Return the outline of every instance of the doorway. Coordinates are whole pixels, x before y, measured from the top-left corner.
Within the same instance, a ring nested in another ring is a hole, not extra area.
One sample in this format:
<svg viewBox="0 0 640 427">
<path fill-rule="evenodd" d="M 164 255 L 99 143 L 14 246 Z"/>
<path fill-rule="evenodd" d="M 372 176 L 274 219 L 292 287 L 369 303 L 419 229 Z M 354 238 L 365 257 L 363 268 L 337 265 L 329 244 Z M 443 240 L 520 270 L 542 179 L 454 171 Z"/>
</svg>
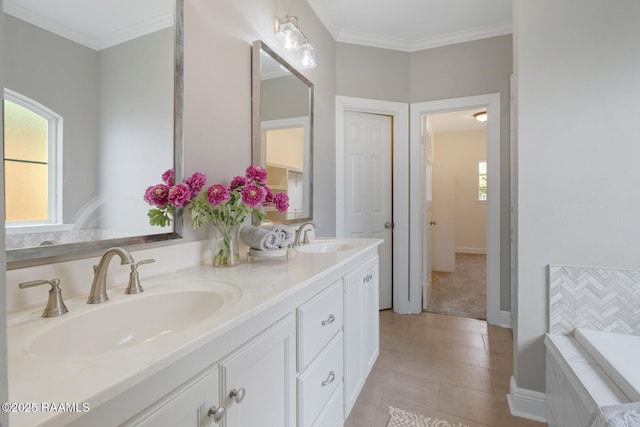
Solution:
<svg viewBox="0 0 640 427">
<path fill-rule="evenodd" d="M 423 276 L 431 282 L 424 287 L 429 293 L 424 299 L 423 310 L 431 312 L 483 320 L 487 320 L 487 288 L 486 284 L 487 222 L 486 210 L 487 196 L 487 139 L 486 124 L 475 117 L 485 111 L 484 107 L 436 114 L 421 117 L 426 123 L 428 153 L 423 159 L 423 184 L 428 191 L 424 191 L 425 215 L 423 219 L 423 255 L 431 253 L 430 259 L 423 259 Z M 431 181 L 424 178 L 431 174 Z"/>
<path fill-rule="evenodd" d="M 423 176 L 422 159 L 423 152 L 428 152 L 427 121 L 423 117 L 439 113 L 471 109 L 486 109 L 489 119 L 486 126 L 487 134 L 487 187 L 491 189 L 486 202 L 487 214 L 487 322 L 499 326 L 500 319 L 500 188 L 500 93 L 411 104 L 410 159 L 410 180 L 411 184 L 410 199 L 420 201 L 410 205 L 410 219 L 411 233 L 409 238 L 410 258 L 410 285 L 412 293 L 421 293 L 420 308 L 427 307 L 430 290 L 430 277 L 424 277 L 429 270 L 422 267 L 431 257 L 428 245 L 424 245 L 424 229 L 429 226 L 424 224 L 425 212 L 425 204 L 421 193 L 424 188 L 423 181 L 429 185 L 430 177 Z"/>
</svg>

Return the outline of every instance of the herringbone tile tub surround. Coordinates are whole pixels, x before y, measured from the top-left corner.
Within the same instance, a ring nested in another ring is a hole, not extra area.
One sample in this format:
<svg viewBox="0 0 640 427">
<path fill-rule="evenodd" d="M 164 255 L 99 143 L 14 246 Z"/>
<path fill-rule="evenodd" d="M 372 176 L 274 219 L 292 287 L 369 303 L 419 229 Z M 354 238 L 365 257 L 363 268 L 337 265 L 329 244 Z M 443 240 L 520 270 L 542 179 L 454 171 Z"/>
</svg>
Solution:
<svg viewBox="0 0 640 427">
<path fill-rule="evenodd" d="M 602 268 L 549 265 L 549 322 L 550 332 L 554 334 L 572 335 L 574 329 L 578 327 L 627 334 L 640 335 L 640 270 L 626 270 Z"/>
</svg>

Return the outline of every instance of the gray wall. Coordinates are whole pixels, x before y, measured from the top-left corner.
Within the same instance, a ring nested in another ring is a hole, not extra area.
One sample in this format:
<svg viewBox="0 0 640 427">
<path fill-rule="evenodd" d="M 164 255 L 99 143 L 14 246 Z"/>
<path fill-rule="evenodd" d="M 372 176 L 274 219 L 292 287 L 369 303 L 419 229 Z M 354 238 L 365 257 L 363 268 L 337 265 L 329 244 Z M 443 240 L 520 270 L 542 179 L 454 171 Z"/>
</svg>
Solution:
<svg viewBox="0 0 640 427">
<path fill-rule="evenodd" d="M 184 162 L 186 174 L 201 171 L 209 176 L 209 183 L 228 181 L 234 176 L 242 173 L 251 160 L 251 43 L 259 38 L 293 64 L 290 55 L 281 48 L 273 32 L 274 16 L 296 15 L 302 29 L 316 49 L 317 68 L 301 71 L 314 85 L 315 94 L 314 111 L 314 218 L 322 235 L 335 235 L 335 42 L 304 0 L 296 0 L 282 4 L 268 0 L 248 0 L 240 2 L 231 2 L 223 0 L 190 0 L 185 3 L 185 136 Z M 186 239 L 202 239 L 207 237 L 209 226 L 196 232 L 186 225 L 185 233 Z"/>
<path fill-rule="evenodd" d="M 415 103 L 493 93 L 501 93 L 501 186 L 502 190 L 501 207 L 501 284 L 500 309 L 510 311 L 510 202 L 508 190 L 510 186 L 509 119 L 510 76 L 512 72 L 512 35 L 506 35 L 409 53 L 399 52 L 376 48 L 337 43 L 337 94 L 341 95 L 401 102 Z"/>
<path fill-rule="evenodd" d="M 99 120 L 100 195 L 105 202 L 100 205 L 98 224 L 99 228 L 145 234 L 158 233 L 162 229 L 148 225 L 147 211 L 149 207 L 142 199 L 143 191 L 149 186 L 160 182 L 161 173 L 173 166 L 173 129 L 174 33 L 173 28 L 167 28 L 100 51 L 99 56 Z"/>
<path fill-rule="evenodd" d="M 97 132 L 98 108 L 97 104 L 98 86 L 98 56 L 97 52 L 17 19 L 4 13 L 6 27 L 3 41 L 6 49 L 4 67 L 6 87 L 37 101 L 59 114 L 63 117 L 64 193 L 73 197 L 64 197 L 63 218 L 64 222 L 71 222 L 74 215 L 86 202 L 98 194 L 98 152 L 93 142 L 97 142 Z"/>
<path fill-rule="evenodd" d="M 292 74 L 287 76 L 263 80 L 260 83 L 260 92 L 261 108 L 260 113 L 262 121 L 305 116 L 309 116 L 309 108 L 310 102 L 309 87 Z"/>
<path fill-rule="evenodd" d="M 640 199 L 638 189 L 640 148 L 637 119 L 640 114 L 640 25 L 640 3 L 636 0 L 603 1 L 599 0 L 516 1 L 514 12 L 518 119 L 518 272 L 517 325 L 514 338 L 516 346 L 514 373 L 518 387 L 544 392 L 545 367 L 543 338 L 548 326 L 547 302 L 548 298 L 547 265 L 552 264 L 640 269 Z"/>
</svg>

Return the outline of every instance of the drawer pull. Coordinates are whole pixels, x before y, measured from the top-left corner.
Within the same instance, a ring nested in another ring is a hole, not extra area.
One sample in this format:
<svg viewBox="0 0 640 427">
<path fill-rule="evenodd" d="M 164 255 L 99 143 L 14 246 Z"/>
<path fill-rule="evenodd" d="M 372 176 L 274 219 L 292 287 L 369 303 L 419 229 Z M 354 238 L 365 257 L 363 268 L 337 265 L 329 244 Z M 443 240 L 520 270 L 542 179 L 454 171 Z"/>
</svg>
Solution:
<svg viewBox="0 0 640 427">
<path fill-rule="evenodd" d="M 237 390 L 236 389 L 232 389 L 229 394 L 230 398 L 234 399 L 237 404 L 241 403 L 244 398 L 246 394 L 245 388 L 241 388 Z"/>
<path fill-rule="evenodd" d="M 209 417 L 213 417 L 213 419 L 215 423 L 219 423 L 225 415 L 226 410 L 224 406 L 216 407 L 214 406 L 209 409 L 208 414 Z"/>
<path fill-rule="evenodd" d="M 331 324 L 335 321 L 335 316 L 332 314 L 331 313 L 327 319 L 328 320 L 323 320 L 321 323 L 322 326 L 325 326 Z"/>
<path fill-rule="evenodd" d="M 324 387 L 332 383 L 335 379 L 335 373 L 334 371 L 330 371 L 328 376 L 326 380 L 322 381 L 321 385 Z"/>
</svg>

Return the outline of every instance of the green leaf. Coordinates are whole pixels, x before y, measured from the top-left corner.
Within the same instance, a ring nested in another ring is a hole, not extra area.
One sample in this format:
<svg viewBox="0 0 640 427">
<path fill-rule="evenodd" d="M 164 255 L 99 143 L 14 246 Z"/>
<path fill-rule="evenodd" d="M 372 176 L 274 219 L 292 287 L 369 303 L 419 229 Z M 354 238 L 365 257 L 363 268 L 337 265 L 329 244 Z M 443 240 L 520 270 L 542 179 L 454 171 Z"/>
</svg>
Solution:
<svg viewBox="0 0 640 427">
<path fill-rule="evenodd" d="M 165 227 L 171 223 L 171 218 L 165 209 L 154 208 L 149 210 L 148 215 L 150 220 L 150 224 L 156 226 Z"/>
</svg>

